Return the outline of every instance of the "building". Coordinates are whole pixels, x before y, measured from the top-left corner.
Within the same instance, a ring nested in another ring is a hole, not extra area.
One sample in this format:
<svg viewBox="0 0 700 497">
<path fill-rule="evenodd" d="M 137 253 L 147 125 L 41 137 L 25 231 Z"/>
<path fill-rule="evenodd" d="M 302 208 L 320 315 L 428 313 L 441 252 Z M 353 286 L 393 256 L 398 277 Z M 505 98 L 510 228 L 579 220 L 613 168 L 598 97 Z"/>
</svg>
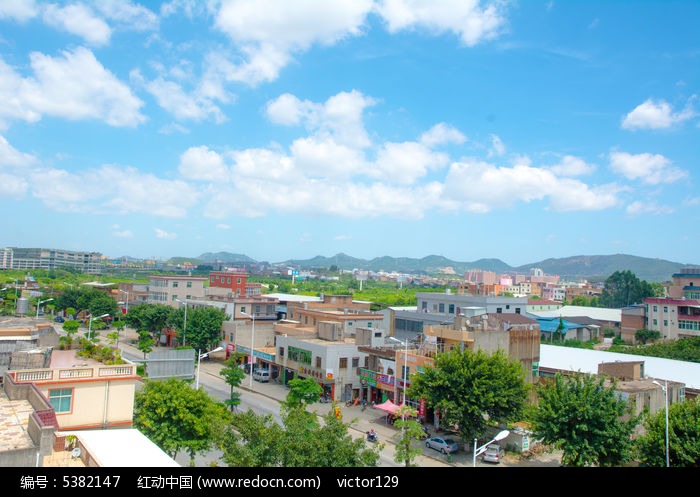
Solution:
<svg viewBox="0 0 700 497">
<path fill-rule="evenodd" d="M 148 303 L 164 304 L 176 307 L 180 305 L 178 301 L 183 301 L 187 299 L 204 299 L 205 293 L 204 282 L 208 281 L 207 277 L 150 275 L 148 289 Z"/>
<path fill-rule="evenodd" d="M 671 298 L 682 298 L 700 300 L 700 266 L 688 266 L 682 268 L 679 273 L 672 274 L 672 280 L 673 284 L 668 288 L 668 296 Z"/>
<path fill-rule="evenodd" d="M 645 328 L 651 330 L 659 332 L 664 339 L 673 339 L 695 337 L 700 336 L 700 299 L 672 298 L 646 298 L 644 302 L 645 310 Z"/>
<path fill-rule="evenodd" d="M 621 317 L 620 338 L 628 343 L 635 344 L 637 343 L 636 332 L 646 328 L 646 306 L 643 304 L 634 304 L 621 308 Z"/>
<path fill-rule="evenodd" d="M 248 274 L 244 269 L 234 268 L 229 268 L 223 271 L 211 271 L 209 275 L 209 279 L 208 296 L 221 296 L 231 298 L 247 297 L 261 295 L 262 284 L 258 283 L 251 283 L 247 282 Z"/>
<path fill-rule="evenodd" d="M 42 269 L 51 270 L 67 268 L 73 268 L 87 274 L 100 274 L 102 265 L 102 254 L 98 252 L 85 252 L 43 248 L 28 248 L 10 247 L 4 249 L 0 261 L 0 269 Z"/>
</svg>

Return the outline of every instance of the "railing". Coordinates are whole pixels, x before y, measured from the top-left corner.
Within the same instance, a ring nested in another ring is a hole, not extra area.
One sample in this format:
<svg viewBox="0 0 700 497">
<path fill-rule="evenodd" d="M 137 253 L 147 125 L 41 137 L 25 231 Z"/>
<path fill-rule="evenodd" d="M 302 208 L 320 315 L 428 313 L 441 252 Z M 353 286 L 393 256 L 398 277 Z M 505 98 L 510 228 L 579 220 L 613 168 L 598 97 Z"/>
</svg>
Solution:
<svg viewBox="0 0 700 497">
<path fill-rule="evenodd" d="M 132 364 L 126 365 L 118 365 L 91 367 L 64 368 L 50 369 L 19 370 L 8 372 L 16 383 L 39 383 L 58 380 L 85 379 L 97 377 L 102 378 L 109 377 L 132 376 L 136 374 L 135 370 L 136 366 Z"/>
</svg>

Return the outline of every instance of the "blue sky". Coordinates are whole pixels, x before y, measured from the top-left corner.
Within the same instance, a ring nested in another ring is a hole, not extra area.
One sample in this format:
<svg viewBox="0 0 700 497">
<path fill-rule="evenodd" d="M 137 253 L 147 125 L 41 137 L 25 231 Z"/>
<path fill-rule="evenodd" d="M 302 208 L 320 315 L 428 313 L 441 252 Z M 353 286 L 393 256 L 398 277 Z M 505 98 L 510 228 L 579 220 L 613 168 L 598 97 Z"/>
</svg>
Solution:
<svg viewBox="0 0 700 497">
<path fill-rule="evenodd" d="M 700 264 L 700 166 L 700 1 L 634 1 L 318 0 L 175 0 L 168 2 L 3 0 L 0 4 L 0 195 L 5 211 L 0 221 L 0 245 L 98 251 L 110 257 L 166 258 L 227 251 L 271 262 L 345 253 L 358 258 L 444 256 L 461 262 L 494 257 L 516 266 L 549 258 L 623 253 L 689 264 Z"/>
</svg>

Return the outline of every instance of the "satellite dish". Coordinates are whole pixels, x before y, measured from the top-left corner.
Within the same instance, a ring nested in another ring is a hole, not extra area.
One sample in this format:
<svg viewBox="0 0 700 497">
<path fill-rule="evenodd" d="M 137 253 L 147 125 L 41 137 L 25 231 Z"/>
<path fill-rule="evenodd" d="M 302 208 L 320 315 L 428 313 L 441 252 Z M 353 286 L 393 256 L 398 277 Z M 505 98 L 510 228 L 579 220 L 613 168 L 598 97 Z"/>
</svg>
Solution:
<svg viewBox="0 0 700 497">
<path fill-rule="evenodd" d="M 81 449 L 78 447 L 77 447 L 72 450 L 71 457 L 72 459 L 76 459 L 80 458 L 81 454 Z"/>
</svg>

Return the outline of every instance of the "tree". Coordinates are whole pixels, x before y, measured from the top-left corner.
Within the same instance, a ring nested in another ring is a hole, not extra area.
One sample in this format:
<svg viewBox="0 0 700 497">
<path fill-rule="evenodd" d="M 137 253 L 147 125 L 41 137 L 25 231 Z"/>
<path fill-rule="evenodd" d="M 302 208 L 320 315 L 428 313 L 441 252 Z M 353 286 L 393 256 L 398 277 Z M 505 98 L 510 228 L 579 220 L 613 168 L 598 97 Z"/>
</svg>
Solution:
<svg viewBox="0 0 700 497">
<path fill-rule="evenodd" d="M 525 382 L 525 370 L 519 361 L 511 359 L 500 350 L 492 354 L 482 351 L 460 350 L 456 348 L 444 353 L 438 353 L 433 367 L 427 367 L 422 374 L 411 375 L 411 384 L 408 390 L 408 396 L 415 398 L 425 398 L 428 405 L 439 411 L 442 425 L 456 425 L 463 440 L 470 440 L 485 434 L 487 425 L 516 420 L 520 418 L 527 400 L 528 388 Z"/>
<path fill-rule="evenodd" d="M 415 440 L 421 440 L 424 433 L 421 424 L 415 418 L 417 411 L 411 407 L 405 404 L 400 406 L 395 415 L 396 420 L 393 425 L 400 430 L 396 436 L 398 438 L 395 451 L 394 460 L 397 462 L 404 462 L 406 467 L 413 466 L 413 462 L 417 456 L 422 453 L 422 447 L 414 443 Z"/>
<path fill-rule="evenodd" d="M 164 304 L 143 303 L 130 309 L 128 314 L 124 316 L 127 325 L 138 330 L 144 330 L 153 336 L 155 344 L 160 337 L 161 332 L 165 328 L 171 313 L 175 312 L 178 310 Z"/>
<path fill-rule="evenodd" d="M 197 453 L 208 451 L 212 447 L 218 433 L 228 422 L 228 412 L 224 406 L 211 398 L 204 389 L 192 389 L 186 381 L 175 379 L 166 380 L 146 380 L 142 389 L 134 394 L 134 426 L 174 459 L 181 450 L 187 450 L 192 465 Z"/>
<path fill-rule="evenodd" d="M 545 445 L 550 445 L 563 451 L 562 460 L 563 465 L 579 467 L 588 466 L 616 466 L 628 463 L 632 455 L 632 434 L 640 419 L 640 415 L 633 415 L 633 406 L 616 394 L 614 381 L 607 387 L 605 377 L 588 374 L 568 376 L 557 373 L 552 382 L 545 382 L 538 384 L 538 403 L 533 414 L 532 429 Z"/>
<path fill-rule="evenodd" d="M 154 344 L 154 340 L 148 331 L 142 330 L 138 332 L 139 336 L 139 340 L 137 346 L 138 350 L 144 353 L 144 360 L 147 354 L 151 352 Z"/>
<path fill-rule="evenodd" d="M 233 413 L 234 408 L 240 404 L 240 393 L 234 391 L 234 387 L 239 387 L 245 376 L 244 372 L 240 368 L 236 356 L 232 355 L 225 361 L 224 366 L 220 371 L 220 376 L 222 376 L 230 387 L 230 397 L 224 402 L 230 409 Z"/>
<path fill-rule="evenodd" d="M 171 325 L 178 329 L 178 342 L 183 343 L 183 333 L 186 333 L 186 344 L 198 350 L 207 350 L 211 347 L 219 343 L 221 336 L 222 324 L 227 318 L 225 310 L 213 307 L 195 307 L 189 309 L 187 317 L 187 323 L 186 332 L 184 329 L 184 310 L 176 309 L 168 316 L 167 324 Z"/>
<path fill-rule="evenodd" d="M 232 413 L 232 428 L 222 432 L 219 444 L 223 452 L 223 460 L 230 466 L 269 467 L 364 467 L 377 465 L 383 444 L 368 446 L 363 438 L 353 438 L 349 433 L 349 425 L 335 417 L 333 409 L 329 410 L 321 422 L 316 414 L 307 410 L 307 402 L 315 402 L 322 390 L 312 377 L 303 380 L 297 379 L 290 381 L 290 391 L 281 407 L 282 425 L 276 423 L 271 415 L 257 415 L 251 409 L 244 413 Z"/>
<path fill-rule="evenodd" d="M 668 411 L 669 455 L 669 466 L 674 467 L 700 467 L 700 399 L 694 398 L 671 404 Z M 665 410 L 661 409 L 652 415 L 647 415 L 644 420 L 645 433 L 634 442 L 638 461 L 643 465 L 659 467 L 666 465 L 666 458 L 665 437 L 666 431 Z"/>
<path fill-rule="evenodd" d="M 620 308 L 628 306 L 635 303 L 643 302 L 645 298 L 655 296 L 655 291 L 651 284 L 645 281 L 640 281 L 635 274 L 628 270 L 616 271 L 605 280 L 604 287 L 600 299 L 601 303 L 604 307 L 615 308 Z"/>
<path fill-rule="evenodd" d="M 649 340 L 654 340 L 658 339 L 662 336 L 659 331 L 646 329 L 640 329 L 635 332 L 635 339 L 645 345 Z"/>
</svg>

